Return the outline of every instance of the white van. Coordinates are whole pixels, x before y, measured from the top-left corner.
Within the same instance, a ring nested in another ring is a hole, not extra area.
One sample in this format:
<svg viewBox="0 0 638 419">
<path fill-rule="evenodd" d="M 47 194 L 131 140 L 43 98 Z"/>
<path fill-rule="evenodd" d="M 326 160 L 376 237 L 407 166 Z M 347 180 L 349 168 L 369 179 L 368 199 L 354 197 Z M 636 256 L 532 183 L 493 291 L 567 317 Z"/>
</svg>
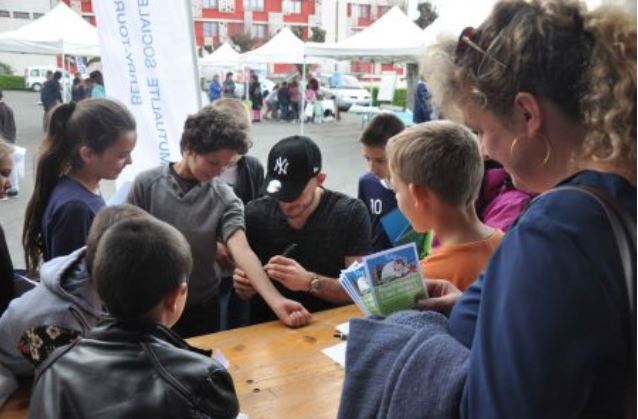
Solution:
<svg viewBox="0 0 638 419">
<path fill-rule="evenodd" d="M 49 71 L 56 72 L 54 71 L 59 71 L 63 72 L 65 81 L 63 85 L 70 86 L 72 78 L 68 72 L 64 72 L 62 69 L 51 66 L 30 66 L 25 69 L 25 88 L 30 89 L 36 92 L 40 91 L 42 86 L 46 80 L 46 73 Z"/>
</svg>

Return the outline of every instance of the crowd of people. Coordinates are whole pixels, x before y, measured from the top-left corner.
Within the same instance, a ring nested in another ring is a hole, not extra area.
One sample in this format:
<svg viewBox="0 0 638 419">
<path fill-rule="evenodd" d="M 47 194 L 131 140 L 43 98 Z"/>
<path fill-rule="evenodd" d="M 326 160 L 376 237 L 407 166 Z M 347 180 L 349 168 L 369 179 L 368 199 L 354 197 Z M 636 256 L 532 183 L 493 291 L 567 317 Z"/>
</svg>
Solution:
<svg viewBox="0 0 638 419">
<path fill-rule="evenodd" d="M 260 122 L 264 119 L 288 122 L 298 122 L 303 118 L 306 123 L 323 122 L 324 114 L 321 99 L 320 86 L 319 82 L 311 72 L 307 77 L 302 110 L 302 95 L 299 77 L 295 76 L 289 81 L 283 81 L 275 83 L 271 91 L 264 89 L 260 83 L 258 75 L 251 74 L 246 98 L 250 103 L 251 114 L 253 123 Z M 222 98 L 238 98 L 232 72 L 228 72 L 222 87 L 219 82 L 219 75 L 214 75 L 208 90 L 208 98 L 211 104 Z"/>
<path fill-rule="evenodd" d="M 98 190 L 101 179 L 115 179 L 130 162 L 136 139 L 136 122 L 124 105 L 96 96 L 49 109 L 45 135 L 37 161 L 35 185 L 26 213 L 22 239 L 29 277 L 39 280 L 31 291 L 14 296 L 13 266 L 0 228 L 1 295 L 0 340 L 0 404 L 17 388 L 17 378 L 33 377 L 30 417 L 176 417 L 185 416 L 235 418 L 240 408 L 231 375 L 206 352 L 190 346 L 184 338 L 275 319 L 290 327 L 304 327 L 316 312 L 352 302 L 337 280 L 340 271 L 370 253 L 392 247 L 380 219 L 398 207 L 417 233 L 434 232 L 433 251 L 420 262 L 429 297 L 418 302 L 416 310 L 351 321 L 344 384 L 338 417 L 429 417 L 506 418 L 635 417 L 635 307 L 636 251 L 623 255 L 605 203 L 628 215 L 628 231 L 636 230 L 636 24 L 616 8 L 589 10 L 570 0 L 497 2 L 490 16 L 478 28 L 466 28 L 457 39 L 441 39 L 426 52 L 421 71 L 440 118 L 408 127 L 392 114 L 377 115 L 358 139 L 370 170 L 359 178 L 358 199 L 326 188 L 321 149 L 313 139 L 299 135 L 281 139 L 271 149 L 264 164 L 250 155 L 250 124 L 261 119 L 259 101 L 267 101 L 255 75 L 250 86 L 251 112 L 234 96 L 232 73 L 210 85 L 211 104 L 186 119 L 181 138 L 181 160 L 137 174 L 124 205 L 107 207 Z M 300 118 L 298 82 L 276 88 L 277 107 L 268 107 L 263 117 Z M 0 199 L 10 190 L 12 144 L 0 140 Z M 308 102 L 320 88 L 310 78 Z M 130 389 L 144 388 L 131 399 Z"/>
</svg>

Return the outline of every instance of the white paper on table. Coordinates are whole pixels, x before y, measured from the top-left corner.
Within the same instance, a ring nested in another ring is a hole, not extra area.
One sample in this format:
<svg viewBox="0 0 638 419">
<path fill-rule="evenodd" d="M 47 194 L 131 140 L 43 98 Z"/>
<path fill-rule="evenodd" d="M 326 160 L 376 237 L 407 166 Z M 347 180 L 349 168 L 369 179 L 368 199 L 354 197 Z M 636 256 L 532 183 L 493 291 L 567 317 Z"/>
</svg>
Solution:
<svg viewBox="0 0 638 419">
<path fill-rule="evenodd" d="M 349 332 L 349 321 L 344 323 L 343 323 L 336 326 L 336 330 L 340 332 L 342 336 L 343 335 L 348 336 Z"/>
<path fill-rule="evenodd" d="M 345 358 L 346 356 L 347 340 L 336 345 L 323 349 L 322 352 L 327 356 L 345 368 Z"/>
</svg>

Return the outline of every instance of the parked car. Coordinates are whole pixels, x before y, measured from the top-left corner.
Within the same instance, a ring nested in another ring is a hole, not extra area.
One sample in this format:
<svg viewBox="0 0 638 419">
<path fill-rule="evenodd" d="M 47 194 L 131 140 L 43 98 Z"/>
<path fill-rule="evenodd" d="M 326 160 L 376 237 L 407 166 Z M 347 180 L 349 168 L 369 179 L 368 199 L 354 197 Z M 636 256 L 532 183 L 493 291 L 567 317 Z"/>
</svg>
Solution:
<svg viewBox="0 0 638 419">
<path fill-rule="evenodd" d="M 46 80 L 46 73 L 49 71 L 56 72 L 54 71 L 59 71 L 63 72 L 63 84 L 70 87 L 72 79 L 71 75 L 67 72 L 53 66 L 30 66 L 25 69 L 25 88 L 30 89 L 36 92 L 40 91 L 42 86 Z"/>
<path fill-rule="evenodd" d="M 354 104 L 365 106 L 371 106 L 371 96 L 369 91 L 364 88 L 357 78 L 351 75 L 341 75 L 338 85 L 333 83 L 333 77 L 323 76 L 319 78 L 320 84 L 320 89 L 319 94 L 326 98 L 334 97 L 336 104 L 340 110 L 348 110 Z"/>
</svg>

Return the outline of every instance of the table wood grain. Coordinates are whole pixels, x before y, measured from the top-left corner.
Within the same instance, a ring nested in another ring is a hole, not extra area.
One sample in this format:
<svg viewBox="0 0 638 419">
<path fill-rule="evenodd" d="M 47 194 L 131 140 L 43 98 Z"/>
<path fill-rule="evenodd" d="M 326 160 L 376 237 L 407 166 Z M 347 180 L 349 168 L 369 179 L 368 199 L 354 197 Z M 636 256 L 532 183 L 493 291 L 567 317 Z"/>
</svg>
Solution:
<svg viewBox="0 0 638 419">
<path fill-rule="evenodd" d="M 344 369 L 320 351 L 341 341 L 333 336 L 336 325 L 362 315 L 356 306 L 352 305 L 314 314 L 310 325 L 297 329 L 289 329 L 278 321 L 192 338 L 188 342 L 201 348 L 221 350 L 230 363 L 229 370 L 233 378 L 240 403 L 240 410 L 252 419 L 279 418 L 300 418 L 315 419 L 336 417 L 343 383 Z M 27 417 L 28 401 L 28 388 L 24 385 L 0 410 L 0 419 L 23 419 Z"/>
</svg>

